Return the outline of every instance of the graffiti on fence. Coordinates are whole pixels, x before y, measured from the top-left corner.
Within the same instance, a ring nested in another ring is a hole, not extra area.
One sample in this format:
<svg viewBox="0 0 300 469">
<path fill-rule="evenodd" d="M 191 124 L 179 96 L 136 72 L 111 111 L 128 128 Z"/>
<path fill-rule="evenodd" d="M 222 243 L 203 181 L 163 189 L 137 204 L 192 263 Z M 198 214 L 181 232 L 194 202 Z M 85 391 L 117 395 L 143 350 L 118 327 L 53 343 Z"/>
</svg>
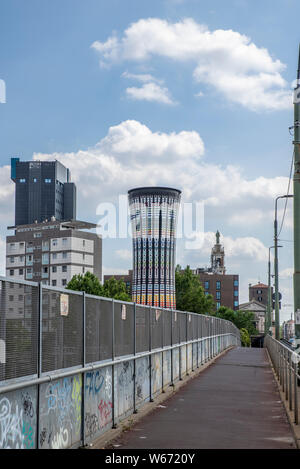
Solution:
<svg viewBox="0 0 300 469">
<path fill-rule="evenodd" d="M 39 441 L 40 447 L 47 448 L 64 448 L 73 444 L 73 440 L 80 441 L 81 422 L 82 390 L 82 376 L 79 374 L 74 376 L 61 379 L 41 386 L 40 400 L 41 410 Z"/>
<path fill-rule="evenodd" d="M 1 397 L 0 400 L 0 449 L 33 449 L 35 445 L 35 434 L 36 422 L 34 408 L 34 398 L 29 391 L 22 393 L 16 391 L 10 395 Z"/>
</svg>

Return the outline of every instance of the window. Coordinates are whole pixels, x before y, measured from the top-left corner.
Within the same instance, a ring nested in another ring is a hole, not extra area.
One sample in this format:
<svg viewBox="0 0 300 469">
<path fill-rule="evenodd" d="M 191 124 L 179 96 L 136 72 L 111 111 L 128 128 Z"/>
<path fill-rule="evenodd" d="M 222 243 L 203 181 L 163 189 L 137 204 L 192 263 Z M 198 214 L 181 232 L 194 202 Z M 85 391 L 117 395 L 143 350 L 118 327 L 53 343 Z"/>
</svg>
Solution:
<svg viewBox="0 0 300 469">
<path fill-rule="evenodd" d="M 261 302 L 263 301 L 262 297 L 258 297 L 258 301 Z"/>
<path fill-rule="evenodd" d="M 262 290 L 257 290 L 257 294 L 262 294 Z"/>
<path fill-rule="evenodd" d="M 62 254 L 62 258 L 65 259 L 67 258 L 67 252 L 63 252 Z"/>
<path fill-rule="evenodd" d="M 62 272 L 67 272 L 67 265 L 63 265 L 65 266 L 62 266 Z"/>
<path fill-rule="evenodd" d="M 48 267 L 43 267 L 42 271 L 44 272 L 42 273 L 48 273 Z"/>
<path fill-rule="evenodd" d="M 205 291 L 205 293 L 204 291 L 205 295 L 209 295 L 209 291 Z"/>
<path fill-rule="evenodd" d="M 37 178 L 33 178 L 33 182 L 36 183 L 37 182 Z"/>
<path fill-rule="evenodd" d="M 220 281 L 216 281 L 216 289 L 219 290 L 221 289 L 221 282 Z"/>
<path fill-rule="evenodd" d="M 234 286 L 238 286 L 238 280 L 234 280 Z"/>
<path fill-rule="evenodd" d="M 53 181 L 49 178 L 46 178 L 45 181 L 46 184 L 49 184 Z"/>
<path fill-rule="evenodd" d="M 52 253 L 52 258 L 53 260 L 57 259 L 57 255 L 55 252 L 53 255 Z"/>
<path fill-rule="evenodd" d="M 62 244 L 65 245 L 67 244 L 67 238 L 63 238 L 62 240 Z"/>
<path fill-rule="evenodd" d="M 56 286 L 57 284 L 57 280 L 52 280 L 52 286 Z"/>
<path fill-rule="evenodd" d="M 216 293 L 216 299 L 220 300 L 221 298 L 221 293 L 222 292 L 218 291 Z"/>
<path fill-rule="evenodd" d="M 52 247 L 57 246 L 58 242 L 57 239 L 53 239 L 52 242 L 52 246 L 54 246 Z"/>
<path fill-rule="evenodd" d="M 238 290 L 235 290 L 234 292 L 234 296 L 237 297 L 238 295 Z"/>
<path fill-rule="evenodd" d="M 14 257 L 10 257 L 10 263 L 14 263 Z"/>
<path fill-rule="evenodd" d="M 19 275 L 23 275 L 23 269 L 19 269 Z"/>
<path fill-rule="evenodd" d="M 216 305 L 217 309 L 219 309 L 221 305 L 220 302 L 217 302 Z"/>
<path fill-rule="evenodd" d="M 235 300 L 234 303 L 234 307 L 238 307 L 238 301 Z"/>
<path fill-rule="evenodd" d="M 14 301 L 14 296 L 13 295 L 9 295 L 9 301 L 12 301 L 10 302 Z"/>
<path fill-rule="evenodd" d="M 67 285 L 67 280 L 66 279 L 62 279 L 62 284 L 63 286 Z"/>
<path fill-rule="evenodd" d="M 34 233 L 34 238 L 40 238 L 42 235 L 40 232 L 38 233 Z"/>
<path fill-rule="evenodd" d="M 14 270 L 13 269 L 8 272 L 10 272 L 10 276 L 13 276 L 14 274 Z"/>
<path fill-rule="evenodd" d="M 210 285 L 209 281 L 205 281 L 205 290 L 208 290 L 209 288 L 209 283 Z"/>
<path fill-rule="evenodd" d="M 24 178 L 22 178 L 18 181 L 21 183 L 26 183 L 26 179 Z"/>
<path fill-rule="evenodd" d="M 55 273 L 57 272 L 57 267 L 56 266 L 52 266 L 52 272 Z"/>
<path fill-rule="evenodd" d="M 83 247 L 85 247 L 85 240 L 82 240 L 83 244 Z"/>
</svg>

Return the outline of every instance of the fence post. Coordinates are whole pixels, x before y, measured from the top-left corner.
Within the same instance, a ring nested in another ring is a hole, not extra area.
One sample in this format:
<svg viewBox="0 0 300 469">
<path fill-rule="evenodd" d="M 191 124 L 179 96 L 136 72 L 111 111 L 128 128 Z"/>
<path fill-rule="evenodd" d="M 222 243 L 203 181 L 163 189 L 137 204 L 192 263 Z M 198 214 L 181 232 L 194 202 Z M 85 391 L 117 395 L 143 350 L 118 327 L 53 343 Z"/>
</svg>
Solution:
<svg viewBox="0 0 300 469">
<path fill-rule="evenodd" d="M 185 316 L 186 314 L 186 376 L 189 376 L 188 367 L 188 343 L 187 345 L 188 339 L 188 314 L 186 311 Z"/>
<path fill-rule="evenodd" d="M 37 336 L 38 344 L 37 369 L 37 375 L 40 379 L 42 372 L 42 311 L 43 297 L 42 284 L 43 283 L 39 282 L 38 287 L 38 338 Z M 37 384 L 37 408 L 36 431 L 36 448 L 39 449 L 39 444 L 40 412 L 40 384 Z"/>
<path fill-rule="evenodd" d="M 179 344 L 180 342 L 179 351 L 179 380 L 182 381 L 182 348 L 181 341 L 182 343 L 181 332 L 181 314 L 183 313 L 179 312 L 178 314 L 179 324 L 179 332 L 178 330 L 179 336 Z"/>
<path fill-rule="evenodd" d="M 298 365 L 296 361 L 294 364 L 294 414 L 295 424 L 298 425 L 298 377 L 297 379 Z"/>
<path fill-rule="evenodd" d="M 114 364 L 115 356 L 115 338 L 114 340 L 115 332 L 114 302 L 113 298 L 111 302 L 112 304 L 112 362 L 113 360 L 112 369 L 112 428 L 116 430 L 117 426 L 115 420 L 115 368 Z"/>
<path fill-rule="evenodd" d="M 152 394 L 152 355 L 150 352 L 149 359 L 149 401 L 152 402 L 154 401 Z M 149 323 L 149 352 L 153 351 L 152 350 L 152 309 L 150 306 L 149 311 L 149 318 L 150 316 Z"/>
<path fill-rule="evenodd" d="M 163 349 L 161 353 L 162 359 L 162 393 L 165 393 L 164 386 L 164 354 Z M 164 312 L 162 309 L 161 313 L 162 317 L 162 350 L 164 347 Z"/>
<path fill-rule="evenodd" d="M 85 291 L 83 291 L 82 294 L 82 323 L 83 327 L 82 340 L 82 366 L 84 369 L 86 362 L 86 304 Z M 82 377 L 82 400 L 81 404 L 82 428 L 82 443 L 84 447 L 86 445 L 85 438 L 85 375 L 83 372 Z"/>
<path fill-rule="evenodd" d="M 132 412 L 135 414 L 138 412 L 136 406 L 136 360 L 135 358 L 133 362 L 134 368 L 134 372 L 133 376 L 134 384 L 133 406 L 134 411 Z M 134 301 L 134 356 L 136 356 L 136 304 Z"/>
<path fill-rule="evenodd" d="M 173 313 L 173 309 L 171 309 L 171 386 L 175 387 L 174 386 L 174 382 L 173 367 Z"/>
</svg>

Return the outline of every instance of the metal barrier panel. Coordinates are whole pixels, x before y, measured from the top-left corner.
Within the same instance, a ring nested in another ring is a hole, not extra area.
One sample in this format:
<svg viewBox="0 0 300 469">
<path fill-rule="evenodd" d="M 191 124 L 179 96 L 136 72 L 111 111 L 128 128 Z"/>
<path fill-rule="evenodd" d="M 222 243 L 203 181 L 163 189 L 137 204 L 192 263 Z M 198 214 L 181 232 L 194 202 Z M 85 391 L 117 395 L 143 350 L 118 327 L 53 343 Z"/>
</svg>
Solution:
<svg viewBox="0 0 300 469">
<path fill-rule="evenodd" d="M 71 293 L 68 289 L 64 292 L 54 291 L 43 287 L 42 304 L 42 373 L 82 365 L 83 361 L 83 294 Z"/>
<path fill-rule="evenodd" d="M 180 337 L 180 342 L 184 342 L 187 341 L 187 328 L 186 313 L 184 313 L 180 312 L 179 314 L 178 312 L 179 318 Z"/>
<path fill-rule="evenodd" d="M 108 366 L 97 370 L 85 373 L 84 390 L 84 400 L 85 404 L 84 413 L 84 429 L 86 442 L 92 441 L 99 436 L 112 427 L 112 367 Z"/>
<path fill-rule="evenodd" d="M 85 363 L 91 363 L 113 358 L 112 357 L 112 321 L 113 317 L 112 312 L 112 301 L 97 298 L 86 295 L 85 296 L 86 327 L 85 330 L 86 336 L 85 343 L 86 347 L 85 354 Z"/>
<path fill-rule="evenodd" d="M 81 442 L 82 407 L 82 375 L 78 374 L 73 376 L 53 381 L 40 386 L 39 421 L 39 447 L 43 449 L 58 449 L 69 448 L 73 446 L 78 446 Z"/>
<path fill-rule="evenodd" d="M 0 449 L 36 449 L 37 437 L 36 433 L 37 423 L 37 388 L 34 386 L 21 390 L 17 390 L 0 396 Z"/>
<path fill-rule="evenodd" d="M 172 311 L 170 310 L 164 310 L 163 313 L 163 346 L 169 346 L 171 345 L 172 333 Z"/>
<path fill-rule="evenodd" d="M 179 313 L 176 311 L 172 311 L 172 343 L 174 344 L 178 344 L 180 341 L 180 330 L 179 317 Z"/>
<path fill-rule="evenodd" d="M 114 383 L 115 387 L 114 392 L 114 405 L 115 417 L 116 423 L 131 413 L 134 409 L 134 365 L 133 361 L 126 361 L 114 366 Z"/>
<path fill-rule="evenodd" d="M 136 305 L 136 353 L 144 352 L 149 350 L 150 336 L 150 309 L 142 306 Z"/>
<path fill-rule="evenodd" d="M 172 366 L 171 361 L 171 351 L 169 350 L 164 352 L 163 353 L 163 387 L 169 386 L 171 383 L 171 370 Z"/>
<path fill-rule="evenodd" d="M 38 373 L 38 338 L 39 316 L 39 293 L 38 286 L 34 286 L 11 281 L 0 281 L 0 381 L 5 380 L 34 375 Z"/>
<path fill-rule="evenodd" d="M 163 310 L 159 309 L 155 309 L 151 308 L 151 347 L 152 349 L 161 348 L 163 345 Z"/>
<path fill-rule="evenodd" d="M 149 357 L 143 357 L 136 360 L 136 404 L 138 408 L 145 402 L 149 401 L 150 395 L 150 386 L 149 381 L 150 377 L 149 370 Z"/>
<path fill-rule="evenodd" d="M 134 335 L 135 331 L 134 324 L 134 305 L 129 303 L 123 303 L 114 301 L 114 337 L 115 355 L 116 357 L 130 355 L 134 353 Z"/>
<path fill-rule="evenodd" d="M 180 352 L 179 347 L 178 347 L 173 350 L 173 380 L 175 384 L 179 379 L 180 377 L 179 372 L 180 374 L 180 362 L 179 364 L 180 356 Z"/>
<path fill-rule="evenodd" d="M 159 352 L 152 355 L 151 365 L 151 383 L 152 395 L 155 396 L 161 392 L 162 388 L 162 354 L 163 353 Z"/>
</svg>

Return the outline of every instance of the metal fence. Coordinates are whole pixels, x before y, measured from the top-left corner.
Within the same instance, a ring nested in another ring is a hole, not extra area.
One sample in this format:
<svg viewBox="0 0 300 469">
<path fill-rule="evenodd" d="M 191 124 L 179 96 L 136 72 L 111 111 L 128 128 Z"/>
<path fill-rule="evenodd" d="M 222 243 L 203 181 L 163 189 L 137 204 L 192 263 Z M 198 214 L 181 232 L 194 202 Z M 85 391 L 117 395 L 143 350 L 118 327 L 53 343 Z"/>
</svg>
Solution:
<svg viewBox="0 0 300 469">
<path fill-rule="evenodd" d="M 0 448 L 52 448 L 77 447 L 85 444 L 111 428 L 146 402 L 151 401 L 168 386 L 173 385 L 201 365 L 211 359 L 230 346 L 240 345 L 239 331 L 231 322 L 205 315 L 143 306 L 68 290 L 0 277 Z"/>
<path fill-rule="evenodd" d="M 265 338 L 265 346 L 267 349 L 276 375 L 280 386 L 288 405 L 289 411 L 294 413 L 294 422 L 297 426 L 299 422 L 299 417 L 298 404 L 299 396 L 298 383 L 300 382 L 299 369 L 299 362 L 300 356 L 290 348 L 281 342 L 268 335 Z"/>
</svg>

